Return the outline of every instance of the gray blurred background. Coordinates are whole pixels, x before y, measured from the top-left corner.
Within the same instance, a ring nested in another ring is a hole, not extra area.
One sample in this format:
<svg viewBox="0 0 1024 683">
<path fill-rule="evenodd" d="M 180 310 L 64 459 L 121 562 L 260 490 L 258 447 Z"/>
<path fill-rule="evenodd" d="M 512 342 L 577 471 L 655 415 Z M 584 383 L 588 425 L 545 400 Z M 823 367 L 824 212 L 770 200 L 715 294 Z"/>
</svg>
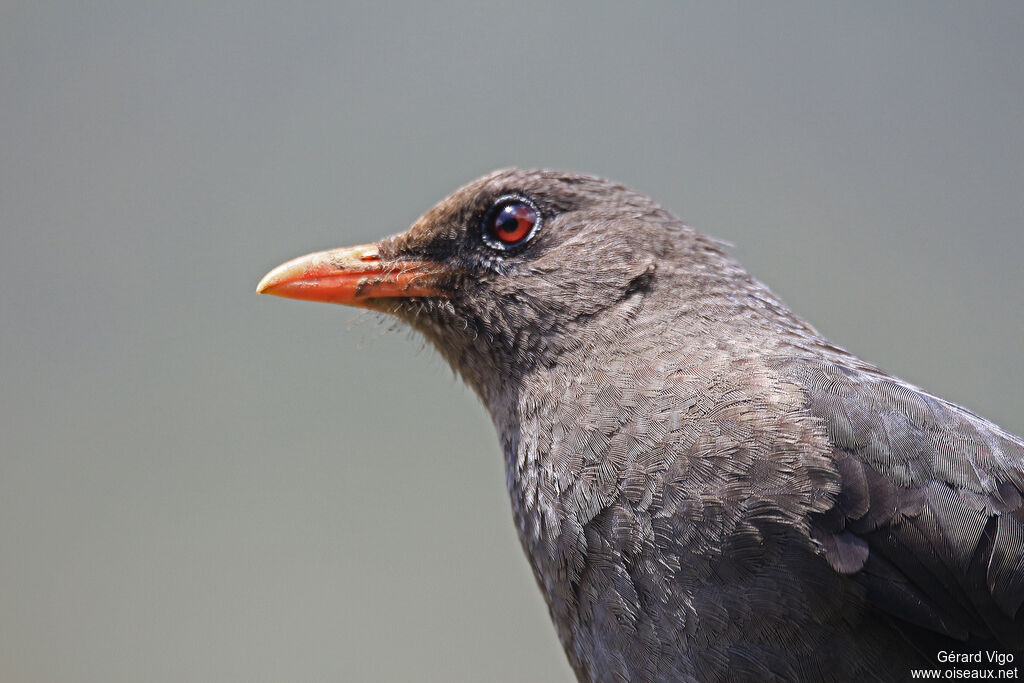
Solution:
<svg viewBox="0 0 1024 683">
<path fill-rule="evenodd" d="M 951 2 L 815 4 L 596 5 L 592 3 L 321 4 L 290 7 L 251 3 L 3 3 L 0 8 L 0 680 L 7 682 L 368 681 L 569 681 L 571 676 L 513 530 L 498 447 L 487 414 L 429 348 L 363 312 L 255 296 L 254 285 L 269 268 L 295 255 L 396 233 L 456 186 L 494 168 L 512 165 L 554 167 L 610 176 L 647 192 L 700 229 L 733 243 L 739 259 L 834 341 L 909 380 L 1024 433 L 1024 4 Z"/>
</svg>

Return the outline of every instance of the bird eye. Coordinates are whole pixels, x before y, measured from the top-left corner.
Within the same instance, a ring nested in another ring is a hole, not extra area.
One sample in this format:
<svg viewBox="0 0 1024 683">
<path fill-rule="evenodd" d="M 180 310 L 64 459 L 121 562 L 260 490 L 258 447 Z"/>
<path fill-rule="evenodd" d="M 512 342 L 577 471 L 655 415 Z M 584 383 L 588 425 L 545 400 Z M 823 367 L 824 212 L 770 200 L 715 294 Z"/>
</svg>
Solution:
<svg viewBox="0 0 1024 683">
<path fill-rule="evenodd" d="M 483 238 L 489 247 L 505 250 L 519 246 L 529 240 L 535 233 L 540 223 L 540 214 L 533 204 L 520 197 L 501 197 L 488 213 L 483 226 Z"/>
</svg>

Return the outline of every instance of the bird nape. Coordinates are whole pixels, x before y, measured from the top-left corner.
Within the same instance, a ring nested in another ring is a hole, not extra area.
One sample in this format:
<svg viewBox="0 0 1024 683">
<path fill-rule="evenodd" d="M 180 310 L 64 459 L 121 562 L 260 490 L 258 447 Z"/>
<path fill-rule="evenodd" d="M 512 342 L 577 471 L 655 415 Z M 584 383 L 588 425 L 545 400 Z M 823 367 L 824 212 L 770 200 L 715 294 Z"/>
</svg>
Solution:
<svg viewBox="0 0 1024 683">
<path fill-rule="evenodd" d="M 570 663 L 581 681 L 831 680 L 905 680 L 917 668 L 999 668 L 986 658 L 1024 653 L 1024 441 L 960 407 L 887 374 L 827 341 L 727 254 L 722 244 L 690 228 L 646 196 L 603 179 L 567 173 L 511 169 L 495 172 L 454 192 L 402 233 L 369 245 L 307 255 L 272 270 L 259 285 L 259 293 L 366 307 L 396 315 L 424 334 L 479 395 L 493 418 L 504 455 L 513 513 L 520 538 Z"/>
</svg>

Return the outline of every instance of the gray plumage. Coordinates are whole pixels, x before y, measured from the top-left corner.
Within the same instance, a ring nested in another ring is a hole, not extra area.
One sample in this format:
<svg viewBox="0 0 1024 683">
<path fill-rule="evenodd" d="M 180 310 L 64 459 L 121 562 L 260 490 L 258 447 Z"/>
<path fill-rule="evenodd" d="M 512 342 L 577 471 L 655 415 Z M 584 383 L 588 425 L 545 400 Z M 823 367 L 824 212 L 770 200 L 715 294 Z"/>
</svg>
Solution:
<svg viewBox="0 0 1024 683">
<path fill-rule="evenodd" d="M 422 332 L 477 392 L 493 417 L 505 458 L 507 484 L 519 536 L 573 669 L 582 681 L 831 680 L 903 680 L 912 667 L 935 666 L 937 650 L 1024 652 L 1024 509 L 1024 443 L 981 417 L 886 374 L 828 342 L 726 254 L 721 244 L 691 229 L 647 197 L 602 179 L 554 172 L 507 170 L 476 180 L 439 204 L 404 233 L 379 243 L 383 260 L 429 259 L 444 265 L 443 298 L 390 299 L 382 305 Z M 510 193 L 530 198 L 544 216 L 540 231 L 523 250 L 501 255 L 479 241 L 480 224 L 495 199 Z"/>
</svg>

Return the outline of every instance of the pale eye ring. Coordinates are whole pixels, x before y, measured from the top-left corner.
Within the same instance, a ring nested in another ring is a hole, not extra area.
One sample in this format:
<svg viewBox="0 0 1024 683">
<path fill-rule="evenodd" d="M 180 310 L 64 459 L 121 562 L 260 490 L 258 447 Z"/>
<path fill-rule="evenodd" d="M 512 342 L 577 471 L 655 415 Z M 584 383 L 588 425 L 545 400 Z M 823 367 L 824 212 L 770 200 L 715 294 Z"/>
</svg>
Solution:
<svg viewBox="0 0 1024 683">
<path fill-rule="evenodd" d="M 487 213 L 482 226 L 483 241 L 492 248 L 504 251 L 517 248 L 530 240 L 537 232 L 541 223 L 540 213 L 532 202 L 518 195 L 509 195 L 498 198 Z"/>
</svg>

